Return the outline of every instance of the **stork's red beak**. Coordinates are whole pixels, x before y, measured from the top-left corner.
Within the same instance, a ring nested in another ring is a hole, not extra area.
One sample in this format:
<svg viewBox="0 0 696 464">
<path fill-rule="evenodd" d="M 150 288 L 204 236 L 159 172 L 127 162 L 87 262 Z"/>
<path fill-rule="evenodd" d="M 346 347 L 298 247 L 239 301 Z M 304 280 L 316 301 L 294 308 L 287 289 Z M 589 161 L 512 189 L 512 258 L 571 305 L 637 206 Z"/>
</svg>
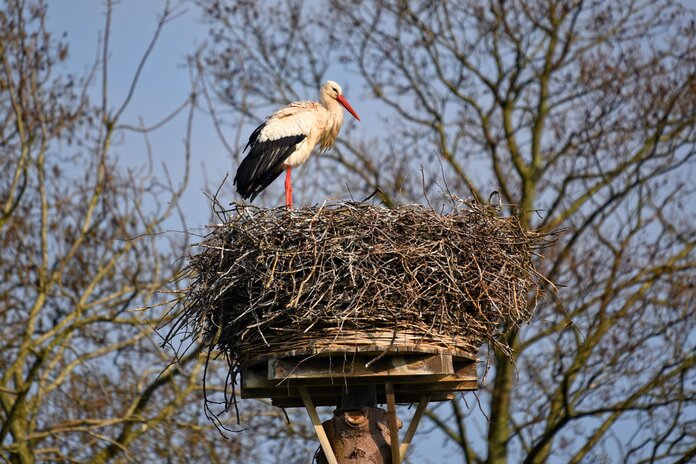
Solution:
<svg viewBox="0 0 696 464">
<path fill-rule="evenodd" d="M 344 95 L 338 95 L 336 98 L 337 101 L 350 113 L 359 121 L 361 120 L 352 107 L 348 102 L 343 96 Z"/>
</svg>

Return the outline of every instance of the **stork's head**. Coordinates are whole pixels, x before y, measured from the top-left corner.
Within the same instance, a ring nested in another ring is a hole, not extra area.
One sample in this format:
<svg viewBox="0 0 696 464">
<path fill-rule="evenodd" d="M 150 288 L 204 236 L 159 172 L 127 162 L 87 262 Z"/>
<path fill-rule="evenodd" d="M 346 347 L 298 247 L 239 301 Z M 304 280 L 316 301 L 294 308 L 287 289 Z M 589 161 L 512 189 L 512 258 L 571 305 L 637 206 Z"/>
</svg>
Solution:
<svg viewBox="0 0 696 464">
<path fill-rule="evenodd" d="M 323 84 L 320 90 L 320 97 L 321 101 L 325 102 L 331 99 L 335 100 L 339 103 L 352 115 L 358 120 L 361 120 L 352 107 L 348 102 L 343 95 L 342 89 L 339 84 L 333 81 L 329 80 Z"/>
</svg>

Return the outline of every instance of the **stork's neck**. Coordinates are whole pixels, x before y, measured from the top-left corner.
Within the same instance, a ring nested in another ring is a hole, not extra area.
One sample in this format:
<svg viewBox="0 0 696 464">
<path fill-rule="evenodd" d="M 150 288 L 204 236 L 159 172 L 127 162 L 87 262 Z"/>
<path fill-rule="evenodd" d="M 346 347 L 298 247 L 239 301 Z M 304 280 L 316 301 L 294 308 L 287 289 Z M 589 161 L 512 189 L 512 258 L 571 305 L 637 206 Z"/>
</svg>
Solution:
<svg viewBox="0 0 696 464">
<path fill-rule="evenodd" d="M 343 107 L 333 98 L 329 96 L 322 93 L 320 96 L 320 101 L 324 107 L 328 110 L 329 114 L 329 126 L 337 126 L 339 129 L 343 121 Z"/>
<path fill-rule="evenodd" d="M 329 96 L 324 93 L 320 93 L 320 102 L 329 112 L 334 113 L 342 113 L 342 106 L 333 98 Z"/>
<path fill-rule="evenodd" d="M 322 133 L 320 140 L 321 150 L 327 150 L 332 146 L 340 130 L 340 128 L 343 122 L 343 107 L 333 98 L 332 98 L 323 94 L 320 97 L 320 102 L 326 109 L 328 114 L 324 124 Z"/>
</svg>

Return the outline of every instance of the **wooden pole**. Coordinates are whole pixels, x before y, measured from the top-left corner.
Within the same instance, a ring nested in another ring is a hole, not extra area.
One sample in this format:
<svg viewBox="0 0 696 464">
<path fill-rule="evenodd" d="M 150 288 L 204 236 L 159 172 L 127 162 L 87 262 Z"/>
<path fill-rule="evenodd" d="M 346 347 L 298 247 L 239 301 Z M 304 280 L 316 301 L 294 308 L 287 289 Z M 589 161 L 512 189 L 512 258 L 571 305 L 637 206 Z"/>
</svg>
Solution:
<svg viewBox="0 0 696 464">
<path fill-rule="evenodd" d="M 398 425 L 396 413 L 396 405 L 393 384 L 391 380 L 386 380 L 385 387 L 390 435 L 392 459 L 392 464 L 400 464 L 401 461 L 400 456 L 400 451 L 398 431 Z"/>
<path fill-rule="evenodd" d="M 298 389 L 303 402 L 307 410 L 324 453 L 329 464 L 338 464 L 337 460 L 332 450 L 331 445 L 316 411 L 316 409 L 306 388 L 302 386 Z"/>
<path fill-rule="evenodd" d="M 408 448 L 414 436 L 420 421 L 427 407 L 432 395 L 430 394 L 424 394 L 421 398 L 417 408 L 406 432 L 400 448 L 399 456 L 401 461 L 404 459 Z"/>
</svg>

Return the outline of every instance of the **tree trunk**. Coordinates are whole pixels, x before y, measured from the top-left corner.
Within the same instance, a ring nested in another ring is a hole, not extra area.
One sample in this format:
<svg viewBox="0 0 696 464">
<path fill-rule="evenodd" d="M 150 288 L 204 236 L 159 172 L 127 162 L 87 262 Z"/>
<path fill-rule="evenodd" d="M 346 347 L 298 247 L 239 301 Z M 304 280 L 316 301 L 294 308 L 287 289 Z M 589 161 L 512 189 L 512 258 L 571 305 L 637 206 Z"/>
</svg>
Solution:
<svg viewBox="0 0 696 464">
<path fill-rule="evenodd" d="M 336 408 L 333 418 L 324 422 L 323 426 L 327 434 L 338 463 L 343 464 L 360 463 L 391 464 L 391 453 L 388 414 L 385 410 L 374 407 L 361 407 L 363 408 L 346 410 Z M 317 456 L 317 464 L 328 464 L 328 462 L 321 449 Z M 401 428 L 402 422 L 398 420 L 398 427 Z"/>
</svg>

